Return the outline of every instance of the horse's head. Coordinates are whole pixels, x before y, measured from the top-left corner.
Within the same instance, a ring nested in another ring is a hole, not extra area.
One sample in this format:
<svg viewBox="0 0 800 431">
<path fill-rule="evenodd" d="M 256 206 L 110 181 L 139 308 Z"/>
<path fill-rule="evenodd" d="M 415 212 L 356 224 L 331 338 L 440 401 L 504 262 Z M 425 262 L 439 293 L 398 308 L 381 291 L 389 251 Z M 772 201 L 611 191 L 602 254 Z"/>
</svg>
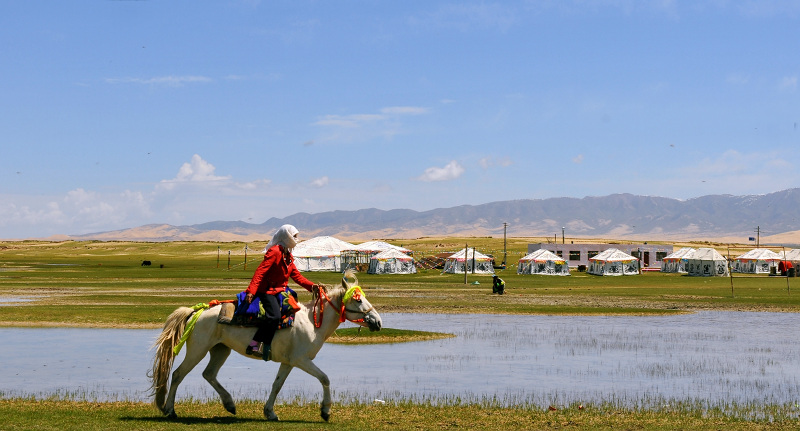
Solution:
<svg viewBox="0 0 800 431">
<path fill-rule="evenodd" d="M 345 317 L 349 320 L 361 326 L 368 327 L 370 331 L 379 331 L 382 326 L 382 320 L 378 313 L 366 298 L 362 289 L 358 284 L 358 280 L 353 270 L 349 269 L 344 273 L 342 280 L 342 286 L 345 292 L 342 297 L 342 301 Z"/>
</svg>

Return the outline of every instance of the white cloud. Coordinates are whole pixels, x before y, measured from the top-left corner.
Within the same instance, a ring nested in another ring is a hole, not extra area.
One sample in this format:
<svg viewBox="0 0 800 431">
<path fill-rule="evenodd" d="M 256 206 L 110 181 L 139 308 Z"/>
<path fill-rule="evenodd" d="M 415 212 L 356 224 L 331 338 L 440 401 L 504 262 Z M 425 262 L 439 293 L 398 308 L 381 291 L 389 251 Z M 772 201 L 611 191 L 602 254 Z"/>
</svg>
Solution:
<svg viewBox="0 0 800 431">
<path fill-rule="evenodd" d="M 497 166 L 502 167 L 507 167 L 513 165 L 513 162 L 510 157 L 503 157 L 497 158 L 489 156 L 481 158 L 478 162 L 479 164 L 484 170 Z"/>
<path fill-rule="evenodd" d="M 329 178 L 326 176 L 324 176 L 313 180 L 310 184 L 312 187 L 319 188 L 326 186 L 329 182 Z"/>
<path fill-rule="evenodd" d="M 230 180 L 230 176 L 218 176 L 214 174 L 216 169 L 213 165 L 203 159 L 197 154 L 192 156 L 191 161 L 183 164 L 180 168 L 175 178 L 170 180 L 162 180 L 161 185 L 165 188 L 169 189 L 173 188 L 176 183 L 204 183 Z"/>
<path fill-rule="evenodd" d="M 122 83 L 130 83 L 148 85 L 156 85 L 179 86 L 192 83 L 206 83 L 214 81 L 211 78 L 203 76 L 161 76 L 163 77 L 141 78 L 108 78 L 104 81 L 111 84 Z"/>
<path fill-rule="evenodd" d="M 431 109 L 424 107 L 403 106 L 401 107 L 387 107 L 381 109 L 381 113 L 391 115 L 420 115 L 428 113 Z"/>
<path fill-rule="evenodd" d="M 334 114 L 325 115 L 318 118 L 313 124 L 325 128 L 325 135 L 312 142 L 341 141 L 360 141 L 372 139 L 379 137 L 390 138 L 400 133 L 403 124 L 401 119 L 404 117 L 424 115 L 429 113 L 431 109 L 424 107 L 404 106 L 382 107 L 378 113 L 369 113 L 342 115 Z"/>
<path fill-rule="evenodd" d="M 578 154 L 577 156 L 571 159 L 573 163 L 577 164 L 581 164 L 582 163 L 584 159 L 584 155 L 582 154 Z"/>
<path fill-rule="evenodd" d="M 423 175 L 417 178 L 418 180 L 427 182 L 446 181 L 455 179 L 461 176 L 465 170 L 457 161 L 453 160 L 442 168 L 436 167 L 431 167 L 426 169 Z"/>
<path fill-rule="evenodd" d="M 792 92 L 796 91 L 798 79 L 797 76 L 787 76 L 782 79 L 779 85 L 780 89 L 785 91 Z"/>
<path fill-rule="evenodd" d="M 355 114 L 346 116 L 338 115 L 325 115 L 314 123 L 315 125 L 324 126 L 330 126 L 352 128 L 362 127 L 367 124 L 382 120 L 386 118 L 384 115 L 372 114 Z"/>
<path fill-rule="evenodd" d="M 749 81 L 749 76 L 741 74 L 733 73 L 734 74 L 729 74 L 726 79 L 726 80 L 729 84 L 736 85 L 744 85 L 748 83 Z"/>
</svg>

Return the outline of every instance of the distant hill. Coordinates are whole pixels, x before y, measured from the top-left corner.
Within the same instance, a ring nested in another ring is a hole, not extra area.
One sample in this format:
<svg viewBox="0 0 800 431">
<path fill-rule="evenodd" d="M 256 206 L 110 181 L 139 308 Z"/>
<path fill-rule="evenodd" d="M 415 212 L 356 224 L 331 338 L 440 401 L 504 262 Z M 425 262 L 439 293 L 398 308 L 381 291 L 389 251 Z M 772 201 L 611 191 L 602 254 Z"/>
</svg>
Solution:
<svg viewBox="0 0 800 431">
<path fill-rule="evenodd" d="M 735 238 L 743 242 L 755 234 L 756 227 L 760 225 L 763 237 L 785 234 L 800 234 L 800 189 L 796 188 L 763 195 L 711 195 L 685 200 L 627 194 L 616 194 L 600 197 L 531 199 L 495 202 L 479 205 L 469 205 L 420 211 L 404 209 L 382 210 L 372 208 L 352 211 L 333 211 L 314 214 L 299 213 L 283 218 L 271 218 L 260 225 L 236 221 L 216 221 L 188 226 L 150 225 L 110 232 L 70 236 L 75 239 L 162 241 L 170 240 L 245 241 L 267 240 L 278 227 L 286 223 L 296 225 L 306 238 L 321 235 L 337 236 L 343 239 L 414 238 L 425 236 L 495 236 L 503 234 L 503 222 L 508 223 L 508 235 L 516 237 L 545 237 L 560 236 L 562 225 L 569 237 L 678 239 Z"/>
</svg>

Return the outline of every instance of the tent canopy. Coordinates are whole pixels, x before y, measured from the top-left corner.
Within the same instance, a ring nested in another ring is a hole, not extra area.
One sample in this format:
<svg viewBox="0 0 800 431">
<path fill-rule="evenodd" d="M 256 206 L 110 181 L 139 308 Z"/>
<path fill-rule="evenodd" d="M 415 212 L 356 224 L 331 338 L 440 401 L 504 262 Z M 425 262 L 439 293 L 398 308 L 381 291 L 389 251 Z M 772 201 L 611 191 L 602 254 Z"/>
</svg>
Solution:
<svg viewBox="0 0 800 431">
<path fill-rule="evenodd" d="M 463 249 L 453 254 L 446 258 L 444 268 L 444 273 L 464 273 L 466 266 L 466 271 L 471 273 L 486 274 L 494 274 L 494 270 L 491 257 L 485 255 L 475 250 L 475 248 L 469 248 L 467 253 L 467 249 Z"/>
<path fill-rule="evenodd" d="M 696 249 L 689 247 L 684 247 L 670 254 L 663 258 L 663 260 L 668 260 L 666 259 L 675 260 L 684 259 L 688 259 L 692 257 L 696 251 Z"/>
<path fill-rule="evenodd" d="M 548 250 L 543 249 L 539 249 L 521 258 L 520 257 L 520 261 L 533 261 L 537 262 L 554 261 L 562 263 L 566 262 L 563 258 Z"/>
<path fill-rule="evenodd" d="M 639 261 L 634 257 L 620 250 L 614 248 L 610 248 L 589 259 L 590 263 L 587 273 L 595 275 L 639 275 Z"/>
<path fill-rule="evenodd" d="M 568 263 L 565 260 L 550 251 L 543 249 L 539 249 L 521 258 L 518 263 L 517 274 L 534 274 L 557 275 L 570 275 Z"/>
<path fill-rule="evenodd" d="M 714 249 L 710 248 L 699 248 L 687 262 L 687 272 L 689 276 L 729 276 L 727 259 Z"/>
<path fill-rule="evenodd" d="M 692 258 L 696 251 L 696 249 L 689 247 L 684 247 L 668 255 L 662 259 L 661 272 L 678 273 L 687 273 L 686 264 L 688 259 Z"/>
<path fill-rule="evenodd" d="M 769 249 L 763 249 L 757 248 L 735 258 L 733 268 L 734 272 L 745 273 L 766 274 L 770 273 L 770 268 L 776 266 L 782 257 Z"/>
<path fill-rule="evenodd" d="M 353 247 L 353 244 L 328 236 L 320 236 L 298 243 L 292 251 L 297 268 L 302 271 L 341 271 L 341 261 L 340 256 L 342 250 Z"/>
<path fill-rule="evenodd" d="M 417 272 L 413 258 L 398 250 L 390 249 L 377 254 L 370 259 L 369 268 L 367 272 L 371 274 L 409 274 Z"/>
<path fill-rule="evenodd" d="M 793 249 L 789 250 L 786 250 L 779 253 L 778 254 L 781 260 L 785 260 L 789 261 L 796 262 L 800 261 L 800 249 Z"/>
<path fill-rule="evenodd" d="M 351 251 L 351 250 L 363 252 L 377 253 L 382 252 L 388 250 L 396 250 L 400 251 L 404 253 L 411 253 L 412 251 L 406 248 L 390 244 L 386 242 L 382 241 L 369 241 L 354 246 L 352 249 L 346 249 L 342 251 Z"/>
<path fill-rule="evenodd" d="M 618 249 L 613 248 L 609 248 L 589 259 L 591 261 L 619 262 L 637 261 L 637 259 L 631 255 L 624 252 Z"/>
</svg>

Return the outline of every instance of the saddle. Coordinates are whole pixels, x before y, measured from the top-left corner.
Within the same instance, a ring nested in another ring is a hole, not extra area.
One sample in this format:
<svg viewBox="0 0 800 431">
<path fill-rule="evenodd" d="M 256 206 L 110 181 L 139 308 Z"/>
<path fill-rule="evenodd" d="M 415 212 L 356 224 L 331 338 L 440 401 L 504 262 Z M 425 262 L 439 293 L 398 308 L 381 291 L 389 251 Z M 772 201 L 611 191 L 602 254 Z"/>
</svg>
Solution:
<svg viewBox="0 0 800 431">
<path fill-rule="evenodd" d="M 257 327 L 264 323 L 265 312 L 259 298 L 255 297 L 249 305 L 243 300 L 248 292 L 244 291 L 238 294 L 233 302 L 226 302 L 221 304 L 221 308 L 218 319 L 218 323 L 223 324 L 246 327 Z M 297 294 L 291 289 L 287 287 L 285 291 L 278 294 L 279 301 L 281 304 L 281 320 L 277 329 L 284 329 L 292 326 L 295 313 L 300 310 L 297 300 Z"/>
</svg>

